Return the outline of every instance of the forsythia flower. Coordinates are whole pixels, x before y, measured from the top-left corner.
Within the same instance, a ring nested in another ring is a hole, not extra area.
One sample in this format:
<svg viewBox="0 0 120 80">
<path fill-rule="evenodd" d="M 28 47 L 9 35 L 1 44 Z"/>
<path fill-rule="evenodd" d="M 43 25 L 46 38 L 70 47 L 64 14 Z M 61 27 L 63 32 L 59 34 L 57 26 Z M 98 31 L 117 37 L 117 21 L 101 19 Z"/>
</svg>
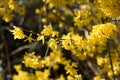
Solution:
<svg viewBox="0 0 120 80">
<path fill-rule="evenodd" d="M 105 24 L 101 24 L 94 26 L 92 32 L 91 31 L 91 36 L 97 35 L 101 35 L 106 38 L 110 38 L 114 37 L 116 32 L 118 32 L 118 30 L 116 26 L 117 25 L 115 25 L 111 23 L 107 23 Z"/>
<path fill-rule="evenodd" d="M 55 80 L 65 80 L 64 76 L 63 75 L 59 75 L 61 76 Z"/>
<path fill-rule="evenodd" d="M 49 2 L 51 6 L 63 7 L 67 5 L 67 4 L 71 4 L 75 1 L 73 0 L 56 0 L 58 1 L 54 0 L 47 0 L 47 2 Z"/>
<path fill-rule="evenodd" d="M 92 18 L 90 12 L 86 11 L 85 12 L 76 10 L 74 20 L 73 18 L 74 24 L 75 26 L 82 27 L 88 25 L 92 20 Z"/>
<path fill-rule="evenodd" d="M 51 38 L 48 43 L 48 44 L 51 49 L 56 51 L 58 47 L 57 45 L 57 41 Z"/>
<path fill-rule="evenodd" d="M 49 25 L 44 25 L 44 28 L 41 32 L 41 34 L 47 36 L 51 35 L 52 31 L 52 27 Z"/>
<path fill-rule="evenodd" d="M 98 8 L 104 13 L 105 13 L 106 16 L 111 17 L 119 17 L 120 15 L 120 0 L 95 0 L 95 2 Z"/>
<path fill-rule="evenodd" d="M 30 53 L 26 53 L 26 55 L 24 55 L 24 59 L 23 62 L 26 66 L 27 67 L 37 68 L 41 67 L 41 65 L 39 61 L 40 57 L 41 56 L 37 56 L 33 55 L 36 53 L 34 52 Z"/>
<path fill-rule="evenodd" d="M 13 19 L 15 11 L 16 12 L 20 14 L 20 15 L 24 15 L 25 14 L 25 10 L 24 6 L 21 5 L 21 6 L 18 5 L 18 1 L 16 0 L 17 1 L 13 0 L 2 0 L 4 1 L 0 1 L 0 15 L 1 15 L 3 20 L 5 20 L 5 22 L 9 22 Z"/>
<path fill-rule="evenodd" d="M 24 39 L 26 36 L 22 30 L 21 28 L 14 26 L 13 25 L 14 30 L 10 30 L 10 32 L 12 32 L 14 36 L 14 39 Z"/>
<path fill-rule="evenodd" d="M 49 75 L 50 77 L 50 70 L 45 69 L 44 72 L 40 71 L 36 71 L 35 74 L 37 78 L 36 80 L 50 80 Z"/>
<path fill-rule="evenodd" d="M 95 80 L 106 80 L 104 79 L 99 76 L 95 76 L 94 79 Z"/>
<path fill-rule="evenodd" d="M 33 41 L 34 41 L 36 40 L 31 37 L 32 36 L 32 32 L 29 36 L 26 36 L 27 39 L 24 40 L 24 42 L 29 41 L 31 43 Z"/>
<path fill-rule="evenodd" d="M 14 65 L 15 70 L 18 72 L 22 69 L 22 65 L 18 64 L 20 65 Z"/>
<path fill-rule="evenodd" d="M 88 40 L 86 40 L 87 44 L 88 44 L 86 48 L 88 49 L 86 50 L 89 50 L 93 52 L 98 51 L 100 53 L 104 50 L 106 45 L 108 44 L 106 44 L 108 37 L 110 39 L 114 39 L 116 37 L 118 30 L 117 28 L 114 24 L 108 23 L 104 24 L 102 24 L 96 25 L 94 26 L 92 32 L 91 30 L 90 37 L 89 35 L 86 39 Z M 97 47 L 92 47 L 95 46 Z"/>
<path fill-rule="evenodd" d="M 4 22 L 9 22 L 13 19 L 14 15 L 10 13 L 5 13 L 7 14 L 4 14 L 2 18 L 4 18 L 2 19 L 6 21 Z"/>
<path fill-rule="evenodd" d="M 116 50 L 120 47 L 119 46 L 115 48 L 118 48 L 116 49 L 112 49 L 111 48 L 110 53 L 105 53 L 105 55 L 100 57 L 100 54 L 99 56 L 97 59 L 97 64 L 101 67 L 99 71 L 101 74 L 104 73 L 105 73 L 109 76 L 108 77 L 112 78 L 113 76 L 113 72 L 114 72 L 115 77 L 116 76 L 119 76 L 120 72 L 120 65 L 119 67 L 120 63 L 119 59 L 120 61 L 119 57 L 119 53 L 120 49 L 118 50 Z M 112 65 L 113 67 L 113 71 L 111 70 L 110 62 L 110 58 L 108 54 L 111 54 Z M 98 60 L 99 57 L 99 61 Z M 101 58 L 101 59 L 100 60 L 100 58 Z"/>
<path fill-rule="evenodd" d="M 97 64 L 101 66 L 102 66 L 102 65 L 104 62 L 104 58 L 100 57 L 97 57 Z"/>
<path fill-rule="evenodd" d="M 42 40 L 43 45 L 45 42 L 44 36 L 39 34 L 36 35 L 38 35 L 37 40 L 38 41 Z"/>
<path fill-rule="evenodd" d="M 80 4 L 84 4 L 88 2 L 88 0 L 75 0 L 76 2 Z"/>
<path fill-rule="evenodd" d="M 44 25 L 44 28 L 41 32 L 42 35 L 47 36 L 55 37 L 56 36 L 57 37 L 58 36 L 58 32 L 54 30 L 53 30 L 51 25 Z"/>
<path fill-rule="evenodd" d="M 36 76 L 34 74 L 23 71 L 22 70 L 22 66 L 20 65 L 15 65 L 14 67 L 18 73 L 17 75 L 13 75 L 13 80 L 32 80 L 36 79 Z M 23 78 L 23 76 L 24 76 L 24 77 Z"/>
</svg>

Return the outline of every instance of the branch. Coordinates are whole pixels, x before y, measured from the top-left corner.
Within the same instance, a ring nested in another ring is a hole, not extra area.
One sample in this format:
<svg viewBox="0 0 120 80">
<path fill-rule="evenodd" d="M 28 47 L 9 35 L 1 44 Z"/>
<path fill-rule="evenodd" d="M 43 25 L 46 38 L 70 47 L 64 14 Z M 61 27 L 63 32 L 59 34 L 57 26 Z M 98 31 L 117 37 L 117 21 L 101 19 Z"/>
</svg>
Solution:
<svg viewBox="0 0 120 80">
<path fill-rule="evenodd" d="M 100 75 L 93 66 L 91 62 L 89 61 L 87 61 L 87 63 L 90 68 L 94 73 L 96 75 Z"/>
<path fill-rule="evenodd" d="M 10 53 L 11 55 L 9 56 L 12 56 L 21 51 L 25 49 L 27 49 L 31 47 L 33 45 L 31 44 L 27 45 L 25 45 L 18 48 Z"/>
</svg>

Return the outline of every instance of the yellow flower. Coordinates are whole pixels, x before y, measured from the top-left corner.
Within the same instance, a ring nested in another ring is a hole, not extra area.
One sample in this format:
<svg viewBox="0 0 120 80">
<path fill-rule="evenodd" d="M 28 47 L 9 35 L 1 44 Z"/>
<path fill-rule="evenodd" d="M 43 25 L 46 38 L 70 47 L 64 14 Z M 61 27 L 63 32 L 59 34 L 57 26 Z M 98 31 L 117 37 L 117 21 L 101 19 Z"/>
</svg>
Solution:
<svg viewBox="0 0 120 80">
<path fill-rule="evenodd" d="M 54 37 L 56 36 L 57 37 L 59 33 L 58 31 L 54 31 L 53 29 L 51 36 Z"/>
<path fill-rule="evenodd" d="M 73 68 L 74 67 L 69 64 L 68 63 L 65 67 L 65 70 L 67 70 L 66 73 L 67 74 L 73 75 L 72 76 L 77 74 L 77 70 Z"/>
<path fill-rule="evenodd" d="M 37 14 L 41 13 L 40 12 L 40 9 L 36 9 L 35 12 Z"/>
<path fill-rule="evenodd" d="M 64 76 L 63 75 L 59 75 L 61 76 L 55 80 L 65 80 Z"/>
<path fill-rule="evenodd" d="M 5 13 L 2 18 L 4 18 L 2 19 L 6 21 L 4 22 L 9 22 L 13 19 L 14 15 L 11 13 Z"/>
<path fill-rule="evenodd" d="M 12 32 L 14 36 L 14 39 L 24 39 L 26 36 L 22 30 L 21 28 L 14 26 L 13 25 L 14 30 L 10 30 L 10 32 Z"/>
<path fill-rule="evenodd" d="M 18 74 L 19 75 L 13 75 L 13 80 L 34 80 L 35 79 L 36 80 L 36 76 L 34 76 L 34 74 L 23 71 L 19 71 Z M 24 76 L 24 77 L 23 78 L 23 76 Z"/>
<path fill-rule="evenodd" d="M 69 75 L 67 76 L 67 80 L 75 80 L 75 78 L 73 76 Z"/>
<path fill-rule="evenodd" d="M 75 75 L 75 80 L 82 80 L 82 76 L 80 75 Z"/>
<path fill-rule="evenodd" d="M 50 3 L 50 7 L 51 6 L 64 7 L 68 4 L 71 4 L 75 1 L 73 0 L 56 0 L 58 1 L 54 0 L 47 0 L 46 2 Z"/>
<path fill-rule="evenodd" d="M 106 16 L 111 17 L 119 17 L 120 15 L 120 0 L 95 0 L 95 2 L 98 8 L 104 13 L 105 13 Z"/>
<path fill-rule="evenodd" d="M 57 41 L 51 38 L 48 43 L 48 44 L 51 49 L 55 51 L 56 49 L 57 51 L 58 46 L 57 45 Z"/>
<path fill-rule="evenodd" d="M 26 55 L 24 55 L 23 62 L 27 68 L 28 67 L 37 68 L 42 66 L 42 65 L 39 60 L 40 58 L 40 56 L 35 56 L 35 54 L 34 56 L 35 52 L 30 52 L 32 53 L 26 53 Z"/>
<path fill-rule="evenodd" d="M 101 66 L 102 66 L 102 65 L 104 62 L 104 58 L 100 57 L 97 57 L 97 64 Z"/>
<path fill-rule="evenodd" d="M 47 36 L 51 35 L 52 31 L 52 27 L 49 25 L 44 25 L 44 28 L 41 32 L 41 34 Z"/>
<path fill-rule="evenodd" d="M 88 25 L 92 20 L 92 19 L 91 15 L 89 11 L 82 11 L 76 10 L 75 13 L 75 17 L 73 18 L 74 24 L 75 26 L 82 27 Z"/>
<path fill-rule="evenodd" d="M 15 70 L 18 72 L 22 69 L 22 67 L 19 63 L 19 65 L 14 65 Z"/>
<path fill-rule="evenodd" d="M 42 40 L 43 45 L 45 42 L 44 36 L 39 34 L 36 35 L 38 35 L 37 40 L 38 41 Z"/>
<path fill-rule="evenodd" d="M 42 72 L 43 71 L 36 71 L 35 74 L 37 78 L 37 80 L 50 80 L 49 75 L 50 77 L 50 71 L 46 69 Z"/>
<path fill-rule="evenodd" d="M 36 40 L 31 37 L 32 36 L 32 32 L 29 36 L 26 36 L 27 39 L 24 40 L 24 42 L 29 41 L 31 43 L 33 41 L 34 41 Z"/>
<path fill-rule="evenodd" d="M 95 80 L 106 80 L 104 79 L 99 76 L 95 76 L 94 79 Z"/>
<path fill-rule="evenodd" d="M 2 16 L 2 19 L 6 21 L 4 22 L 9 22 L 13 19 L 14 15 L 15 12 L 16 14 L 16 12 L 20 14 L 20 15 L 24 15 L 25 14 L 25 10 L 24 6 L 18 4 L 18 0 L 14 1 L 15 0 L 3 0 L 5 1 L 0 1 L 0 16 Z"/>
<path fill-rule="evenodd" d="M 63 35 L 62 38 L 62 45 L 66 50 L 70 50 L 71 48 L 71 34 L 74 34 L 72 32 L 70 33 L 66 34 L 68 35 Z"/>
</svg>

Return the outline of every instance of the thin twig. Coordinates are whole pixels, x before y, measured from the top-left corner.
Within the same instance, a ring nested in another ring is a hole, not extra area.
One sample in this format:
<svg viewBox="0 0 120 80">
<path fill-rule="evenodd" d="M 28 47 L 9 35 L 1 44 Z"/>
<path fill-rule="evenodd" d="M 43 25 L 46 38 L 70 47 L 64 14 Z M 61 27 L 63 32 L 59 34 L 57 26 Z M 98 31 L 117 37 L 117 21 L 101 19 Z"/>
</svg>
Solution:
<svg viewBox="0 0 120 80">
<path fill-rule="evenodd" d="M 21 51 L 25 49 L 27 49 L 31 47 L 33 45 L 31 44 L 27 45 L 22 46 L 11 52 L 11 56 L 12 56 Z"/>
<path fill-rule="evenodd" d="M 49 46 L 47 46 L 47 51 L 46 49 L 45 58 L 47 55 L 49 50 Z"/>
<path fill-rule="evenodd" d="M 7 76 L 10 75 L 10 77 L 6 78 L 9 80 L 11 79 L 11 67 L 10 56 L 7 43 L 6 42 L 5 36 L 4 35 L 4 31 L 1 30 L 0 33 L 1 31 L 1 38 L 2 38 L 5 50 L 5 53 L 7 53 L 3 56 L 6 56 L 7 64 L 7 72 L 8 70 L 7 74 L 8 72 Z"/>
<path fill-rule="evenodd" d="M 95 75 L 99 75 L 100 77 L 100 75 L 93 66 L 90 61 L 87 61 L 87 63 L 90 68 L 94 73 Z"/>
<path fill-rule="evenodd" d="M 113 79 L 115 80 L 115 76 L 113 67 L 112 58 L 110 51 L 108 49 L 109 53 L 108 51 L 110 62 L 111 68 L 113 75 Z"/>
</svg>

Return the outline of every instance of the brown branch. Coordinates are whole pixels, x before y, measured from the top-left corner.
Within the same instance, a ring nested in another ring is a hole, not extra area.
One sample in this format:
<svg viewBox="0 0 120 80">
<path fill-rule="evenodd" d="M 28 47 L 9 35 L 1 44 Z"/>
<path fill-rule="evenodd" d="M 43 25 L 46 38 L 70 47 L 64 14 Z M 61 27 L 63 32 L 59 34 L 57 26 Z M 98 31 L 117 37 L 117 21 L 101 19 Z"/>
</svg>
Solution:
<svg viewBox="0 0 120 80">
<path fill-rule="evenodd" d="M 115 77 L 114 71 L 113 67 L 112 58 L 110 51 L 108 52 L 109 56 L 109 57 L 111 68 L 113 75 L 113 79 L 116 80 Z"/>
<path fill-rule="evenodd" d="M 89 67 L 94 73 L 95 75 L 99 75 L 100 77 L 100 75 L 94 67 L 90 61 L 87 61 L 87 63 Z"/>
<path fill-rule="evenodd" d="M 5 38 L 3 28 L 0 32 L 1 32 L 1 36 L 4 46 L 5 51 L 5 55 L 3 56 L 6 56 L 7 66 L 7 77 L 9 74 L 10 77 L 6 78 L 9 80 L 11 79 L 11 68 L 10 56 L 7 43 L 6 44 L 6 39 Z"/>
<path fill-rule="evenodd" d="M 31 47 L 32 45 L 33 44 L 30 44 L 22 46 L 11 52 L 11 56 L 12 56 L 21 51 L 25 49 L 27 49 Z"/>
</svg>

